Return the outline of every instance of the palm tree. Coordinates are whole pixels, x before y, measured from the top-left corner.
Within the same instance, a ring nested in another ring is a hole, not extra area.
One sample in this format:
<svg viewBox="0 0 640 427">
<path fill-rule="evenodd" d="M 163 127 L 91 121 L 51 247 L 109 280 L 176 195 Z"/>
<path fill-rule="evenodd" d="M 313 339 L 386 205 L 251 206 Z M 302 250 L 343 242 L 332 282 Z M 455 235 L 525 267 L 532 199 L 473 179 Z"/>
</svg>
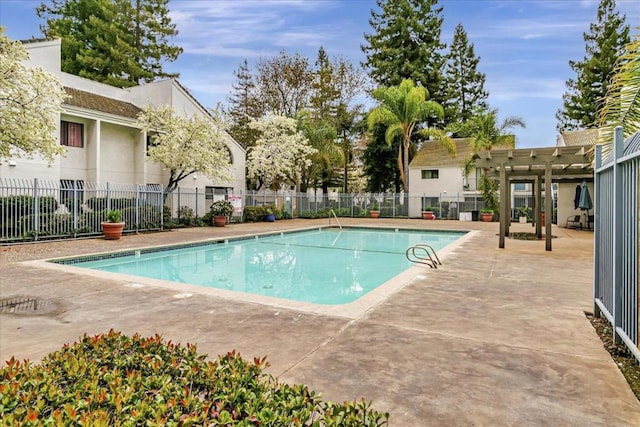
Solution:
<svg viewBox="0 0 640 427">
<path fill-rule="evenodd" d="M 636 35 L 630 43 L 625 46 L 625 52 L 617 60 L 613 71 L 613 75 L 604 101 L 604 105 L 599 114 L 598 123 L 600 130 L 597 142 L 604 144 L 603 151 L 604 156 L 611 151 L 614 129 L 618 126 L 623 126 L 623 134 L 624 140 L 640 130 L 640 35 Z"/>
<path fill-rule="evenodd" d="M 385 140 L 391 146 L 395 138 L 400 137 L 403 143 L 399 146 L 397 162 L 405 192 L 409 191 L 408 174 L 409 152 L 414 142 L 414 134 L 427 139 L 431 137 L 445 146 L 451 153 L 455 153 L 455 146 L 452 140 L 441 130 L 419 127 L 430 119 L 443 117 L 443 108 L 436 102 L 427 100 L 428 93 L 424 87 L 416 87 L 413 81 L 406 79 L 401 82 L 399 86 L 381 87 L 372 92 L 372 97 L 379 102 L 379 106 L 370 111 L 367 119 L 369 129 L 372 130 L 376 124 L 383 124 L 387 126 Z"/>
<path fill-rule="evenodd" d="M 498 125 L 497 110 L 482 110 L 477 113 L 468 121 L 456 127 L 455 131 L 462 136 L 470 137 L 471 153 L 463 162 L 463 170 L 465 177 L 468 177 L 472 171 L 476 170 L 476 161 L 478 157 L 478 153 L 482 151 L 489 151 L 496 148 L 515 148 L 515 139 L 513 135 L 505 133 L 508 130 L 517 126 L 524 128 L 526 125 L 522 118 L 515 116 L 510 116 L 505 119 Z M 497 184 L 488 177 L 488 170 L 485 168 L 484 172 L 480 179 L 478 187 L 482 192 L 484 201 L 487 208 L 494 210 L 497 208 Z"/>
<path fill-rule="evenodd" d="M 304 110 L 298 117 L 298 126 L 308 140 L 311 146 L 317 150 L 311 157 L 311 165 L 303 171 L 302 187 L 302 191 L 306 191 L 308 186 L 316 183 L 319 178 L 323 190 L 323 194 L 327 194 L 332 171 L 334 166 L 342 161 L 342 152 L 336 142 L 337 137 L 335 128 L 329 122 L 318 120 L 313 120 Z"/>
</svg>

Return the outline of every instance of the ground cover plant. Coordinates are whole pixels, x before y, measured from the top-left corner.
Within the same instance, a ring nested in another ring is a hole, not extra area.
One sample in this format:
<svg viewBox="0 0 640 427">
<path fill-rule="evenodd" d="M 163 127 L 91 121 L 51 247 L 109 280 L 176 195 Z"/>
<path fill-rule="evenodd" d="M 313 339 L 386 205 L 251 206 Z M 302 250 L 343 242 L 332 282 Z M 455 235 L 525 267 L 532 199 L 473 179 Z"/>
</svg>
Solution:
<svg viewBox="0 0 640 427">
<path fill-rule="evenodd" d="M 623 344 L 616 344 L 613 339 L 613 332 L 610 321 L 603 317 L 594 317 L 592 313 L 587 313 L 587 317 L 590 321 L 603 343 L 604 348 L 610 353 L 612 358 L 624 376 L 637 399 L 640 400 L 640 364 L 630 352 Z"/>
<path fill-rule="evenodd" d="M 80 341 L 49 354 L 37 365 L 11 358 L 0 371 L 0 419 L 3 425 L 79 425 L 106 426 L 151 425 L 268 426 L 378 426 L 387 424 L 388 414 L 373 411 L 365 400 L 339 404 L 321 401 L 321 396 L 303 385 L 287 385 L 264 373 L 263 369 L 268 366 L 265 358 L 247 361 L 234 351 L 218 357 L 215 361 L 206 361 L 206 355 L 198 353 L 195 345 L 184 346 L 165 341 L 158 335 L 146 338 L 136 335 L 129 337 L 115 331 L 104 334 L 83 337 Z"/>
</svg>

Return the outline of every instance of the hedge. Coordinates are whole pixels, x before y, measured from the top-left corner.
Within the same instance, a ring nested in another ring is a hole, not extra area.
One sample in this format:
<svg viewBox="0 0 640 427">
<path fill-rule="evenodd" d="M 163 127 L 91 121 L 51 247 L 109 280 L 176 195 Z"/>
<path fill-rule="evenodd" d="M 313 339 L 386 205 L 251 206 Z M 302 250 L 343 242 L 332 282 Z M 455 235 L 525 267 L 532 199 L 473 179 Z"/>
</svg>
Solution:
<svg viewBox="0 0 640 427">
<path fill-rule="evenodd" d="M 371 405 L 363 400 L 339 404 L 321 401 L 321 396 L 303 385 L 287 385 L 264 373 L 263 369 L 268 366 L 265 358 L 247 361 L 234 351 L 218 357 L 216 361 L 206 361 L 206 355 L 198 353 L 195 344 L 183 346 L 164 341 L 159 335 L 146 338 L 136 335 L 129 337 L 113 330 L 108 333 L 94 336 L 85 335 L 80 341 L 47 355 L 40 364 L 22 363 L 12 357 L 0 371 L 0 417 L 3 425 L 81 425 L 102 426 L 147 425 L 188 426 L 197 425 L 226 426 L 379 426 L 387 424 L 389 415 L 372 410 Z"/>
<path fill-rule="evenodd" d="M 27 215 L 34 214 L 35 198 L 31 196 L 18 195 L 16 196 L 0 197 L 0 214 L 2 218 L 13 218 Z M 54 213 L 58 208 L 58 202 L 54 197 L 46 196 L 38 197 L 38 212 L 43 213 Z"/>
</svg>

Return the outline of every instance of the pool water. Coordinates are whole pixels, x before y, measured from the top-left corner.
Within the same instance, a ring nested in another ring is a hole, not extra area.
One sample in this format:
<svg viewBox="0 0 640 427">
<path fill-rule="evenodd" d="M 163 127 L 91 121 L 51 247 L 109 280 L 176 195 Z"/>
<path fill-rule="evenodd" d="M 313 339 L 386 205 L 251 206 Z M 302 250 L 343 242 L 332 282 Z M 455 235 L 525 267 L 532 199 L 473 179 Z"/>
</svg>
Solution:
<svg viewBox="0 0 640 427">
<path fill-rule="evenodd" d="M 352 302 L 402 272 L 412 265 L 405 257 L 406 248 L 418 243 L 427 243 L 437 251 L 462 236 L 464 232 L 403 231 L 373 229 L 328 229 L 299 232 L 174 249 L 87 261 L 71 262 L 74 266 L 216 288 L 319 304 L 342 304 Z"/>
</svg>

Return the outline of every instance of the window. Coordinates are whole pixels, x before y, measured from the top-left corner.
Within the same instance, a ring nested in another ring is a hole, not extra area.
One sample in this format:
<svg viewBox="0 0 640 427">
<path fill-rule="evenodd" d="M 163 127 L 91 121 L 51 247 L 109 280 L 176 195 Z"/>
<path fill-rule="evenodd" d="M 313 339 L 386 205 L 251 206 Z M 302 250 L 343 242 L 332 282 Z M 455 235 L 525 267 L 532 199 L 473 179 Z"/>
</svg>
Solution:
<svg viewBox="0 0 640 427">
<path fill-rule="evenodd" d="M 227 153 L 230 165 L 234 163 L 233 155 L 230 148 L 227 146 L 225 146 Z"/>
<path fill-rule="evenodd" d="M 438 209 L 440 202 L 439 198 L 437 197 L 422 197 L 422 210 L 431 210 Z"/>
<path fill-rule="evenodd" d="M 524 183 L 515 183 L 514 186 L 514 191 L 525 191 L 526 189 L 526 184 Z"/>
<path fill-rule="evenodd" d="M 205 200 L 213 201 L 222 200 L 226 199 L 226 196 L 231 193 L 232 189 L 233 188 L 207 186 L 205 189 Z"/>
<path fill-rule="evenodd" d="M 60 182 L 60 203 L 64 204 L 71 212 L 74 206 L 78 206 L 83 203 L 83 194 L 84 182 L 83 180 L 61 179 Z"/>
<path fill-rule="evenodd" d="M 421 175 L 422 179 L 438 179 L 439 177 L 439 170 L 435 169 L 437 170 L 421 170 Z"/>
<path fill-rule="evenodd" d="M 83 148 L 83 124 L 79 123 L 74 123 L 65 121 L 61 121 L 60 138 L 60 144 L 63 146 Z"/>
<path fill-rule="evenodd" d="M 153 147 L 157 145 L 156 136 L 158 135 L 152 132 L 149 132 L 146 137 L 146 150 L 148 151 L 150 147 Z"/>
</svg>

